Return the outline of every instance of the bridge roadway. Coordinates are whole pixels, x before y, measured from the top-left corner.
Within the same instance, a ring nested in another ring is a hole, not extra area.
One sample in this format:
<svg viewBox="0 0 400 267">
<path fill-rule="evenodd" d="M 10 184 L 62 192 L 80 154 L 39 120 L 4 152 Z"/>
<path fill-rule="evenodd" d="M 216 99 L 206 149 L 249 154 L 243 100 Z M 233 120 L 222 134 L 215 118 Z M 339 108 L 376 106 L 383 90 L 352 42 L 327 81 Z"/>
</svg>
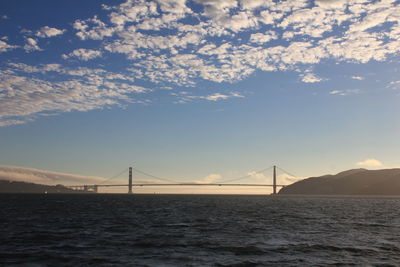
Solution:
<svg viewBox="0 0 400 267">
<path fill-rule="evenodd" d="M 131 187 L 130 186 L 130 184 L 109 184 L 87 185 L 83 185 L 67 186 L 70 188 L 78 190 L 82 190 L 86 192 L 93 192 L 97 193 L 99 187 L 125 187 L 125 186 L 129 188 L 136 187 L 157 186 L 239 186 L 262 187 L 272 187 L 274 188 L 279 187 L 283 187 L 286 185 L 278 185 L 278 184 L 274 186 L 273 184 L 236 184 L 202 183 L 173 183 L 165 184 L 148 183 L 150 184 L 143 183 L 139 183 L 137 184 L 132 184 Z M 129 192 L 132 193 L 131 189 Z"/>
<path fill-rule="evenodd" d="M 161 184 L 155 183 L 141 183 L 137 184 L 132 184 L 133 188 L 135 186 L 139 187 L 148 186 L 255 186 L 268 187 L 272 187 L 275 185 L 271 184 L 234 184 L 212 183 L 170 183 L 166 184 L 166 183 Z M 129 187 L 131 185 L 129 184 L 97 184 L 93 185 L 70 185 L 66 187 L 73 188 L 81 188 L 85 187 L 89 188 L 98 187 L 121 187 L 125 186 Z M 277 183 L 276 187 L 283 187 L 286 185 L 278 185 Z"/>
<path fill-rule="evenodd" d="M 272 187 L 275 185 L 272 184 L 228 184 L 208 183 L 180 183 L 160 184 L 150 184 L 152 183 L 147 184 L 143 183 L 144 184 L 132 184 L 132 186 L 141 186 L 139 187 L 146 186 L 268 186 Z M 100 184 L 94 186 L 101 187 L 116 187 L 129 186 L 129 184 L 113 184 L 105 185 Z M 286 185 L 276 185 L 275 186 L 279 187 L 283 187 Z M 75 186 L 71 186 L 69 187 L 73 187 Z"/>
</svg>

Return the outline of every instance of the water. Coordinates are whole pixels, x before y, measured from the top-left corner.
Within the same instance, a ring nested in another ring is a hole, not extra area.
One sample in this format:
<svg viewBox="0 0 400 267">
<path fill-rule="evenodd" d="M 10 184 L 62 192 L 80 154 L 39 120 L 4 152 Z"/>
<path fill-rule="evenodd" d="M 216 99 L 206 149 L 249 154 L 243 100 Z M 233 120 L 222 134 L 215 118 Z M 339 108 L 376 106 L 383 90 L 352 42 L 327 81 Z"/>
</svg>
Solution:
<svg viewBox="0 0 400 267">
<path fill-rule="evenodd" d="M 400 263 L 400 198 L 281 197 L 259 196 L 206 195 L 14 195 L 0 195 L 0 266 L 7 266 L 213 266 L 286 266 L 355 265 L 372 266 L 377 265 L 396 266 Z"/>
</svg>

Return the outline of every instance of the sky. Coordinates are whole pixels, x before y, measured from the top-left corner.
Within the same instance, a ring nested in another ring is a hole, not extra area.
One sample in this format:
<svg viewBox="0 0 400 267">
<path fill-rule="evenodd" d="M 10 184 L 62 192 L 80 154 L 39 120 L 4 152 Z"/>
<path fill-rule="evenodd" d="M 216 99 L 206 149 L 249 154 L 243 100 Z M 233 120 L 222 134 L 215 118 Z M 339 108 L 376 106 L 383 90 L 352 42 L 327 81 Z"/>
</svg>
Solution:
<svg viewBox="0 0 400 267">
<path fill-rule="evenodd" d="M 40 169 L 54 178 L 48 182 L 69 184 L 78 181 L 86 182 L 114 176 L 130 166 L 155 176 L 181 182 L 216 182 L 246 176 L 242 183 L 271 183 L 271 171 L 256 173 L 275 164 L 290 173 L 279 173 L 279 182 L 287 184 L 297 179 L 357 168 L 400 168 L 398 153 L 400 146 L 400 1 L 396 0 L 157 0 L 113 1 L 109 0 L 65 1 L 36 0 L 2 0 L 0 6 L 0 172 L 21 180 L 20 172 L 29 172 L 30 181 L 41 181 Z M 257 192 L 241 188 L 230 189 L 158 188 L 159 192 L 224 192 Z M 137 181 L 158 181 L 137 172 L 133 178 Z M 116 179 L 126 180 L 126 173 Z"/>
</svg>

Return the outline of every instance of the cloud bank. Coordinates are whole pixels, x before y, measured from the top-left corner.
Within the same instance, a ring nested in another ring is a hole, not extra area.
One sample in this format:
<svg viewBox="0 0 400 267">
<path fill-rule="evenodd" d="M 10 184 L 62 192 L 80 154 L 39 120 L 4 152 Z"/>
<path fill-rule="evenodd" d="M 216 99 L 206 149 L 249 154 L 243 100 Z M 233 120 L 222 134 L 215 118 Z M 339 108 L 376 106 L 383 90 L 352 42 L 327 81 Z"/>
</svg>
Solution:
<svg viewBox="0 0 400 267">
<path fill-rule="evenodd" d="M 91 176 L 83 176 L 79 175 L 62 173 L 36 169 L 13 166 L 0 166 L 0 180 L 21 181 L 40 184 L 51 185 L 61 184 L 65 185 L 88 184 L 93 184 L 101 182 L 105 180 L 104 178 Z"/>
</svg>

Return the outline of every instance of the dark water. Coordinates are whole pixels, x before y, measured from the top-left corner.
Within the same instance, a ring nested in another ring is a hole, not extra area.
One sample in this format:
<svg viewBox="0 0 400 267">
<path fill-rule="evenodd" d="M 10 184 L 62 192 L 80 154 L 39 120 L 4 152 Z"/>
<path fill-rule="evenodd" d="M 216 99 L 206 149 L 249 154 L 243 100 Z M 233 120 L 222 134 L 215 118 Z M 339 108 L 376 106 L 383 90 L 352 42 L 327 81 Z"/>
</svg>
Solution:
<svg viewBox="0 0 400 267">
<path fill-rule="evenodd" d="M 204 266 L 324 266 L 328 265 L 397 266 L 400 262 L 400 198 L 345 198 L 245 196 L 169 195 L 0 195 L 0 266 Z"/>
</svg>

